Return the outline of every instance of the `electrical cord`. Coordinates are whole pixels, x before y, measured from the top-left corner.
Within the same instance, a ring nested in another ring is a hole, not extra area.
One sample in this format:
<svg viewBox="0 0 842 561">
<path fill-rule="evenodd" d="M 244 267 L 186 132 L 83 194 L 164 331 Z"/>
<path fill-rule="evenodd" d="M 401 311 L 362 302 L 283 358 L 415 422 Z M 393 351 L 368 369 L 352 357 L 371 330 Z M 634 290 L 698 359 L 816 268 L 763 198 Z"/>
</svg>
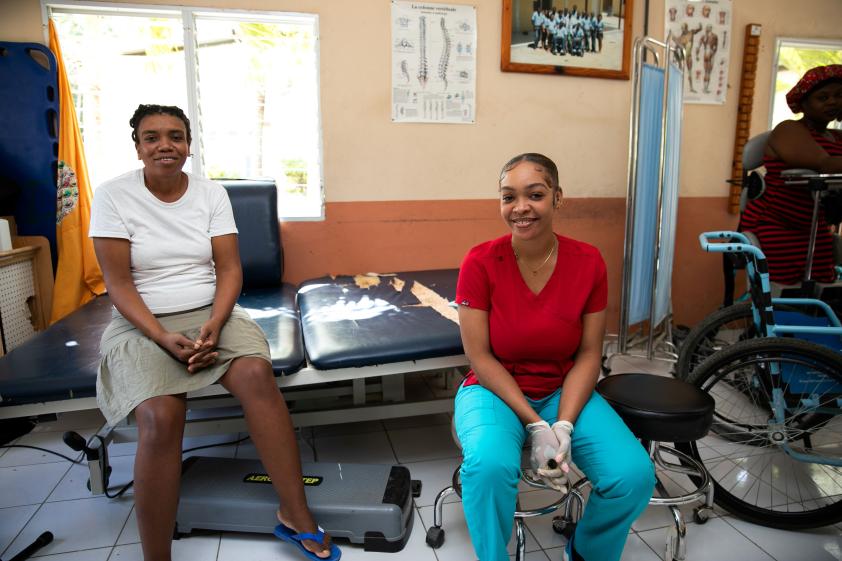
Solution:
<svg viewBox="0 0 842 561">
<path fill-rule="evenodd" d="M 43 533 L 31 544 L 22 551 L 13 557 L 10 561 L 16 561 L 28 558 L 39 549 L 53 541 L 54 537 L 52 533 L 48 531 Z M 63 440 L 69 445 L 73 443 L 72 449 L 76 450 L 76 446 L 80 444 L 79 451 L 84 451 L 87 455 L 90 451 L 89 445 L 93 438 L 98 438 L 104 450 L 105 444 L 104 438 L 99 435 L 94 435 L 87 443 L 76 433 L 65 433 Z M 110 493 L 106 483 L 111 470 L 110 465 L 106 473 L 102 473 L 102 481 L 105 495 L 110 499 L 118 499 L 134 485 L 134 479 L 124 485 L 114 494 Z M 19 444 L 4 445 L 0 448 L 19 448 L 32 449 L 53 454 L 66 460 L 75 465 L 82 465 L 83 461 L 74 459 L 60 453 L 44 448 L 34 446 Z M 192 447 L 182 451 L 182 455 L 194 451 L 214 447 L 238 444 L 250 438 L 248 435 L 244 437 L 233 441 Z M 70 443 L 67 439 L 70 434 Z"/>
<path fill-rule="evenodd" d="M 219 443 L 198 446 L 182 450 L 182 455 L 195 451 L 220 446 L 225 446 L 238 444 L 250 438 L 249 436 L 246 436 L 237 440 Z M 127 483 L 115 494 L 110 494 L 108 488 L 103 485 L 105 488 L 104 494 L 110 499 L 115 499 L 121 496 L 133 486 L 135 480 L 132 480 Z M 100 440 L 104 445 L 104 440 L 100 435 L 95 435 L 95 437 L 100 439 Z M 103 475 L 103 479 L 107 476 Z"/>
<path fill-rule="evenodd" d="M 60 457 L 74 464 L 78 465 L 82 465 L 84 463 L 80 460 L 75 460 L 69 457 L 57 452 L 48 449 L 35 446 L 16 444 L 12 444 L 10 445 L 0 445 L 0 448 L 21 448 L 32 449 L 40 451 L 49 453 Z"/>
<path fill-rule="evenodd" d="M 246 440 L 250 439 L 250 436 L 246 436 L 234 441 L 198 446 L 184 450 L 183 449 L 182 454 L 199 450 L 218 446 L 222 446 L 238 444 Z"/>
<path fill-rule="evenodd" d="M 134 480 L 131 480 L 122 487 L 117 493 L 113 495 L 109 493 L 109 488 L 105 488 L 104 491 L 105 496 L 110 499 L 116 499 L 120 497 L 132 487 L 134 483 Z"/>
<path fill-rule="evenodd" d="M 11 444 L 7 445 L 0 445 L 0 448 L 21 448 L 37 450 L 55 455 L 70 462 L 75 465 L 84 465 L 84 461 L 74 459 L 55 451 L 40 447 L 20 444 Z M 233 441 L 231 441 L 198 446 L 186 449 L 182 451 L 182 455 L 199 450 L 221 446 L 235 445 L 243 442 L 249 439 L 249 435 Z M 109 493 L 109 488 L 105 488 L 105 494 L 107 498 L 112 499 L 119 498 L 133 486 L 134 479 L 125 484 L 114 494 Z M 93 438 L 98 438 L 104 447 L 104 438 L 98 435 L 95 435 L 86 443 L 89 444 Z M 107 478 L 107 474 L 103 474 L 103 484 Z"/>
</svg>

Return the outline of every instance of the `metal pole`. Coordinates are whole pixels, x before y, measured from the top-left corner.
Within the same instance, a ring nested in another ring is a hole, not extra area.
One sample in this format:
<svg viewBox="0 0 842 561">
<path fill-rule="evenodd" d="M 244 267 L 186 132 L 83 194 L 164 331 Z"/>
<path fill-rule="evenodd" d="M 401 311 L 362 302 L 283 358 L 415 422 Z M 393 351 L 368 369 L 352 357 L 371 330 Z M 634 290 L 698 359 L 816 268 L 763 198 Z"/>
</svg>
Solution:
<svg viewBox="0 0 842 561">
<path fill-rule="evenodd" d="M 631 111 L 630 116 L 629 143 L 629 162 L 627 182 L 627 201 L 624 250 L 623 259 L 623 276 L 621 288 L 620 323 L 618 337 L 618 352 L 622 354 L 626 353 L 629 324 L 630 291 L 631 277 L 631 259 L 633 248 L 636 183 L 638 147 L 639 110 L 640 92 L 640 72 L 642 57 L 642 42 L 641 38 L 636 38 L 634 44 Z"/>
<path fill-rule="evenodd" d="M 673 44 L 668 40 L 668 59 L 671 60 L 675 56 L 677 68 L 680 72 L 681 85 L 678 89 L 678 103 L 681 108 L 678 115 L 678 133 L 677 137 L 680 139 L 683 132 L 683 79 L 686 68 L 686 54 L 683 47 L 679 47 Z M 672 325 L 673 311 L 670 294 L 670 301 L 667 328 L 667 336 L 677 360 L 678 349 L 674 344 Z M 679 144 L 679 148 L 676 152 L 677 161 L 676 166 L 677 173 L 680 173 L 681 152 Z M 676 192 L 676 206 L 679 197 Z M 675 247 L 672 249 L 674 257 Z M 673 257 L 673 267 L 675 265 Z M 679 176 L 677 174 L 676 182 Z M 680 190 L 680 181 L 678 187 Z"/>
<path fill-rule="evenodd" d="M 665 61 L 663 68 L 664 75 L 662 99 L 661 134 L 659 152 L 659 166 L 657 190 L 656 218 L 655 222 L 656 234 L 653 262 L 653 269 L 650 299 L 649 329 L 647 340 L 647 357 L 650 361 L 654 355 L 654 334 L 656 326 L 656 291 L 658 284 L 658 275 L 660 268 L 660 251 L 662 243 L 662 233 L 663 195 L 666 165 L 665 157 L 666 153 L 668 110 L 669 64 L 670 64 L 668 47 L 664 44 L 659 44 L 665 51 L 664 55 Z"/>
<path fill-rule="evenodd" d="M 814 253 L 817 235 L 818 218 L 821 198 L 821 192 L 817 189 L 813 189 L 813 183 L 815 180 L 811 179 L 808 183 L 808 189 L 810 189 L 813 200 L 813 204 L 811 228 L 808 245 L 807 256 L 804 277 L 804 282 L 809 282 L 811 278 Z M 822 186 L 822 181 L 818 180 L 819 186 Z"/>
</svg>

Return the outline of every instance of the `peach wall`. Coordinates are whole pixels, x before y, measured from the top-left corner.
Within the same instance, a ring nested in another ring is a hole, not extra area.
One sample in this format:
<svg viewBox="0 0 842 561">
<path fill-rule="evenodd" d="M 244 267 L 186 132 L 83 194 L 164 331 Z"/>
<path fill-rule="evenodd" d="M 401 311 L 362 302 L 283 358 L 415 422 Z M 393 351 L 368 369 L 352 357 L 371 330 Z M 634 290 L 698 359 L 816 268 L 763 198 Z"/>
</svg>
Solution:
<svg viewBox="0 0 842 561">
<path fill-rule="evenodd" d="M 34 42 L 47 44 L 42 30 L 42 15 L 39 0 L 4 0 L 0 5 L 0 41 L 13 42 Z"/>
</svg>

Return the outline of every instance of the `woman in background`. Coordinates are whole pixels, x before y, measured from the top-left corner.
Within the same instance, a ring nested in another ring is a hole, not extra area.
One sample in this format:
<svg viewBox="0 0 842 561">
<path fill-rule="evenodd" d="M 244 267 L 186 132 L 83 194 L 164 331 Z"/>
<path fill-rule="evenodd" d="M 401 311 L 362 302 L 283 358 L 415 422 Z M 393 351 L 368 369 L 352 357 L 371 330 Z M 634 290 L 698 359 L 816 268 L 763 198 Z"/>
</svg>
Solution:
<svg viewBox="0 0 842 561">
<path fill-rule="evenodd" d="M 766 189 L 762 196 L 750 202 L 741 216 L 740 229 L 756 234 L 768 262 L 770 280 L 782 284 L 798 284 L 804 276 L 812 219 L 813 200 L 809 189 L 803 185 L 787 185 L 781 174 L 786 169 L 806 168 L 822 173 L 842 173 L 842 133 L 828 128 L 828 124 L 842 116 L 842 65 L 830 65 L 810 69 L 786 95 L 788 105 L 794 113 L 803 113 L 801 119 L 783 121 L 775 127 L 768 139 L 764 155 Z M 825 218 L 821 212 L 819 216 L 811 279 L 820 282 L 832 282 L 835 278 L 832 234 Z"/>
</svg>

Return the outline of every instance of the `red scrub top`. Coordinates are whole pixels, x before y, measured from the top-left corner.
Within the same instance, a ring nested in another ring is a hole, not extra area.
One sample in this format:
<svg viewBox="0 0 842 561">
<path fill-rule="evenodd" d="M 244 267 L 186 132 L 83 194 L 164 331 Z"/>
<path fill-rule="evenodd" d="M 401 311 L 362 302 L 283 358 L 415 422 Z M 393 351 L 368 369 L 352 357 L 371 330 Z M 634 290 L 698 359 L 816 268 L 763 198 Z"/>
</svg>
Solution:
<svg viewBox="0 0 842 561">
<path fill-rule="evenodd" d="M 525 395 L 532 398 L 542 398 L 561 387 L 565 376 L 571 368 L 582 338 L 582 315 L 602 311 L 607 305 L 607 277 L 605 264 L 598 250 L 591 245 L 558 235 L 558 252 L 556 266 L 545 287 L 536 295 L 527 286 L 520 273 L 511 244 L 511 234 L 473 247 L 461 265 L 457 287 L 456 300 L 459 305 L 487 311 L 489 315 L 489 339 L 492 353 L 512 375 Z M 472 370 L 464 382 L 465 386 L 479 383 Z"/>
</svg>

